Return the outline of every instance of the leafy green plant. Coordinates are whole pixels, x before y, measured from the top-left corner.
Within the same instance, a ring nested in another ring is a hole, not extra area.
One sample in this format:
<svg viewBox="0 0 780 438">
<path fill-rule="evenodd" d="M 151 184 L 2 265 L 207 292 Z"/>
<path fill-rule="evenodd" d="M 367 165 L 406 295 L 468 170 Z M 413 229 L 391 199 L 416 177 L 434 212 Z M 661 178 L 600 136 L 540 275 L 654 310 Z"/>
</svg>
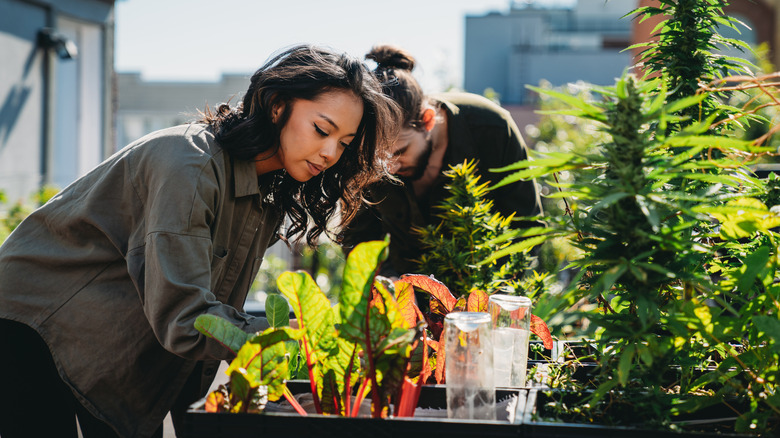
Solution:
<svg viewBox="0 0 780 438">
<path fill-rule="evenodd" d="M 737 88 L 725 85 L 734 82 L 765 86 L 759 78 L 725 77 L 726 73 L 740 70 L 740 62 L 717 55 L 711 50 L 718 39 L 715 24 L 730 25 L 734 22 L 722 16 L 723 1 L 660 0 L 661 7 L 636 10 L 645 17 L 663 13 L 669 17 L 657 27 L 659 39 L 644 55 L 648 75 L 641 80 L 626 74 L 612 87 L 592 87 L 597 99 L 589 100 L 552 90 L 533 89 L 567 103 L 562 114 L 598 122 L 607 138 L 584 151 L 549 151 L 498 171 L 513 172 L 497 185 L 537 177 L 556 189 L 547 196 L 567 201 L 567 209 L 544 218 L 550 227 L 533 232 L 546 240 L 562 239 L 578 249 L 571 264 L 579 272 L 564 293 L 570 304 L 586 302 L 598 306 L 593 310 L 580 308 L 582 318 L 587 320 L 594 347 L 595 370 L 585 382 L 556 374 L 556 384 L 567 383 L 585 395 L 575 407 L 568 405 L 566 416 L 621 420 L 620 405 L 645 414 L 643 424 L 672 427 L 672 417 L 720 403 L 728 404 L 738 417 L 732 426 L 739 432 L 766 432 L 777 428 L 780 420 L 777 386 L 778 353 L 776 344 L 779 304 L 775 280 L 779 277 L 776 230 L 780 217 L 772 208 L 778 180 L 757 180 L 746 166 L 773 149 L 761 146 L 768 136 L 752 142 L 732 136 L 734 121 L 749 120 L 750 110 L 724 104 L 722 99 Z M 527 248 L 512 245 L 488 258 L 486 262 Z M 572 178 L 562 182 L 555 176 L 567 171 Z M 558 372 L 574 372 L 566 364 Z M 677 371 L 669 381 L 669 369 Z"/>
<path fill-rule="evenodd" d="M 660 74 L 668 88 L 670 102 L 695 95 L 699 92 L 701 82 L 709 82 L 735 74 L 750 73 L 750 67 L 754 71 L 759 69 L 744 59 L 718 55 L 717 50 L 723 48 L 735 48 L 741 51 L 751 52 L 751 48 L 742 41 L 723 37 L 718 31 L 718 26 L 726 26 L 739 32 L 739 20 L 724 15 L 723 8 L 730 3 L 725 0 L 658 0 L 659 6 L 647 6 L 639 8 L 632 12 L 640 21 L 659 16 L 663 18 L 653 31 L 657 41 L 638 44 L 629 48 L 644 48 L 639 57 L 648 76 Z M 723 94 L 716 92 L 707 94 L 698 107 L 690 106 L 680 110 L 680 115 L 685 116 L 676 122 L 682 127 L 686 126 L 721 109 Z"/>
<path fill-rule="evenodd" d="M 388 280 L 376 276 L 378 266 L 386 257 L 387 241 L 361 243 L 350 253 L 345 266 L 338 304 L 331 306 L 327 297 L 308 273 L 303 271 L 282 273 L 277 280 L 279 290 L 288 300 L 296 316 L 298 328 L 274 327 L 256 336 L 245 334 L 222 319 L 207 315 L 200 316 L 196 322 L 197 329 L 219 341 L 237 355 L 229 367 L 230 385 L 210 395 L 208 406 L 220 411 L 243 412 L 260 409 L 257 402 L 266 387 L 268 401 L 274 401 L 283 395 L 300 413 L 306 414 L 284 384 L 285 380 L 298 375 L 299 368 L 308 376 L 316 412 L 355 417 L 364 398 L 371 395 L 373 417 L 388 417 L 392 404 L 395 416 L 413 416 L 420 387 L 409 378 L 409 364 L 414 345 L 418 341 L 422 326 L 408 323 L 401 311 Z M 280 315 L 289 313 L 285 300 L 279 298 L 270 305 Z M 278 325 L 284 324 L 284 318 L 279 318 Z"/>
<path fill-rule="evenodd" d="M 420 237 L 422 252 L 417 261 L 417 272 L 424 272 L 442 283 L 448 293 L 463 299 L 462 304 L 447 307 L 431 295 L 431 301 L 419 303 L 420 309 L 425 316 L 431 333 L 436 340 L 445 314 L 450 311 L 466 308 L 466 302 L 471 303 L 471 294 L 479 292 L 478 300 L 487 300 L 488 295 L 499 291 L 512 294 L 523 294 L 535 301 L 535 313 L 542 319 L 547 320 L 562 314 L 555 312 L 558 297 L 547 295 L 542 303 L 537 299 L 541 291 L 547 290 L 553 278 L 546 272 L 540 272 L 532 268 L 535 259 L 530 253 L 532 247 L 541 240 L 537 237 L 523 238 L 534 230 L 513 230 L 511 226 L 514 216 L 505 217 L 493 211 L 493 202 L 487 198 L 489 182 L 481 183 L 476 171 L 477 163 L 472 160 L 467 160 L 443 172 L 450 181 L 447 186 L 448 196 L 436 204 L 438 223 L 414 230 Z M 488 256 L 511 246 L 514 251 L 506 256 L 482 263 Z"/>
<path fill-rule="evenodd" d="M 538 123 L 526 126 L 525 133 L 530 149 L 541 153 L 558 152 L 586 153 L 593 145 L 608 141 L 608 135 L 601 130 L 600 122 L 568 114 L 564 111 L 570 109 L 565 102 L 545 93 L 541 93 L 536 95 L 539 119 Z M 539 271 L 557 273 L 557 280 L 561 288 L 567 286 L 574 272 L 567 268 L 568 261 L 576 257 L 577 250 L 564 239 L 546 240 L 538 250 Z M 543 210 L 551 216 L 561 215 L 568 210 L 567 198 L 547 196 L 559 190 L 557 187 L 547 185 L 543 179 L 539 181 Z M 539 89 L 557 91 L 567 95 L 571 95 L 588 102 L 596 99 L 588 83 L 580 82 L 559 87 L 554 87 L 547 81 L 540 81 Z M 555 175 L 555 183 L 570 182 L 572 175 L 566 170 Z M 561 335 L 576 335 L 571 329 Z"/>
<path fill-rule="evenodd" d="M 206 411 L 213 412 L 253 413 L 262 411 L 267 401 L 274 401 L 283 396 L 290 398 L 284 382 L 289 375 L 290 355 L 290 343 L 300 335 L 290 328 L 271 328 L 262 333 L 254 335 L 244 332 L 220 317 L 206 314 L 198 316 L 195 323 L 196 329 L 208 336 L 217 340 L 235 355 L 227 371 L 230 378 L 228 385 L 220 385 L 217 390 L 209 394 L 206 401 Z"/>
<path fill-rule="evenodd" d="M 509 231 L 513 217 L 504 217 L 492 209 L 493 202 L 486 198 L 488 182 L 480 183 L 480 177 L 476 173 L 477 162 L 467 160 L 443 172 L 450 182 L 446 187 L 449 195 L 435 206 L 438 212 L 439 224 L 413 229 L 419 235 L 422 253 L 416 261 L 418 271 L 433 275 L 459 296 L 467 296 L 473 290 L 493 291 L 507 286 L 512 289 L 519 287 L 520 282 L 530 265 L 530 255 L 526 252 L 517 252 L 503 259 L 480 265 L 477 264 L 496 250 L 508 246 L 509 242 L 497 243 L 493 240 Z"/>
</svg>

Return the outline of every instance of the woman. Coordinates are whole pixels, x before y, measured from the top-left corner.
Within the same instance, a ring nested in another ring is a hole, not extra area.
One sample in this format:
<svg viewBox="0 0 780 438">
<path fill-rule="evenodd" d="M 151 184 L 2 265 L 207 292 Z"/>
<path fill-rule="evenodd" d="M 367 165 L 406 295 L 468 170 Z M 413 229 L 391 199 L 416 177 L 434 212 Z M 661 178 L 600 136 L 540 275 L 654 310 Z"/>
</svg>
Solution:
<svg viewBox="0 0 780 438">
<path fill-rule="evenodd" d="M 467 160 L 477 160 L 477 168 L 482 182 L 490 181 L 497 182 L 500 176 L 488 170 L 527 159 L 527 149 L 520 133 L 510 114 L 498 105 L 480 95 L 454 92 L 426 95 L 412 73 L 416 60 L 405 50 L 392 46 L 375 46 L 365 57 L 378 63 L 373 72 L 384 85 L 384 92 L 402 107 L 403 119 L 401 132 L 392 149 L 391 171 L 402 180 L 405 184 L 380 183 L 370 189 L 374 212 L 368 209 L 344 231 L 344 244 L 347 249 L 363 241 L 380 239 L 386 234 L 390 234 L 389 260 L 382 266 L 383 274 L 392 277 L 405 273 L 413 272 L 416 267 L 413 260 L 419 257 L 421 250 L 414 228 L 438 223 L 436 207 L 447 195 L 445 171 Z M 541 212 L 541 203 L 536 185 L 532 180 L 508 185 L 488 193 L 498 211 L 506 217 L 514 213 L 519 216 L 531 216 Z M 529 222 L 516 222 L 516 226 L 529 226 Z"/>
<path fill-rule="evenodd" d="M 206 111 L 201 122 L 157 131 L 131 144 L 68 187 L 22 222 L 0 249 L 0 371 L 7 382 L 0 406 L 0 436 L 76 436 L 76 414 L 84 436 L 161 436 L 161 423 L 170 410 L 176 423 L 189 404 L 206 393 L 220 360 L 229 359 L 223 347 L 194 330 L 195 317 L 206 312 L 224 317 L 249 333 L 267 328 L 266 320 L 249 316 L 241 310 L 266 248 L 274 242 L 285 215 L 291 223 L 283 238 L 303 235 L 313 245 L 338 209 L 349 220 L 362 200 L 363 187 L 384 175 L 381 159 L 395 132 L 397 108 L 382 92 L 380 84 L 359 60 L 321 48 L 300 45 L 277 55 L 255 73 L 239 108 L 222 105 L 214 112 Z"/>
</svg>

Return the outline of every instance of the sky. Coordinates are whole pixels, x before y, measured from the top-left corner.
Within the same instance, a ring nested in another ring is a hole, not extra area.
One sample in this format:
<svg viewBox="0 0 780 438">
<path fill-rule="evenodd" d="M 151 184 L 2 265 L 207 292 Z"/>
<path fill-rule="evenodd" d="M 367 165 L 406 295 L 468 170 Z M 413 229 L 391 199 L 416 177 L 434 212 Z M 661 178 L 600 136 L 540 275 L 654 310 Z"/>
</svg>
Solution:
<svg viewBox="0 0 780 438">
<path fill-rule="evenodd" d="M 395 44 L 409 51 L 418 61 L 414 73 L 424 90 L 429 93 L 462 86 L 465 16 L 470 15 L 480 16 L 492 11 L 508 12 L 512 0 L 152 0 L 120 0 L 115 3 L 115 67 L 118 72 L 138 72 L 147 81 L 217 81 L 223 73 L 250 74 L 261 66 L 270 56 L 284 48 L 300 43 L 308 43 L 327 46 L 362 59 L 373 45 L 384 43 Z M 516 0 L 515 4 L 531 2 L 539 6 L 571 6 L 576 0 Z"/>
</svg>

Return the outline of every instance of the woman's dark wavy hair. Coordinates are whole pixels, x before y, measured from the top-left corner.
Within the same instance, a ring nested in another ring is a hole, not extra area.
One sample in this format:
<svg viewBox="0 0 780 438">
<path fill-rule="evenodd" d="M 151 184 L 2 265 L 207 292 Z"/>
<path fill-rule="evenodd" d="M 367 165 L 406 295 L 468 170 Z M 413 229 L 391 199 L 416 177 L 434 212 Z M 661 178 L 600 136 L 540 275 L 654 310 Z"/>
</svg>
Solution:
<svg viewBox="0 0 780 438">
<path fill-rule="evenodd" d="M 283 170 L 275 172 L 273 187 L 274 204 L 292 220 L 283 238 L 288 239 L 305 235 L 307 244 L 314 246 L 323 232 L 334 240 L 338 240 L 338 233 L 329 232 L 328 223 L 339 209 L 342 227 L 353 219 L 359 207 L 367 200 L 362 195 L 369 184 L 385 179 L 393 180 L 384 163 L 391 145 L 397 134 L 401 116 L 398 106 L 384 94 L 378 81 L 361 61 L 348 55 L 312 45 L 300 45 L 288 49 L 272 58 L 252 76 L 250 85 L 241 103 L 235 109 L 224 103 L 212 113 L 207 107 L 200 122 L 210 125 L 220 146 L 233 158 L 252 161 L 266 159 L 274 155 L 278 149 L 281 130 L 290 117 L 294 99 L 313 100 L 324 93 L 336 90 L 349 90 L 363 101 L 363 116 L 354 140 L 344 151 L 336 164 L 304 183 L 296 181 Z M 272 122 L 271 112 L 280 103 L 284 109 L 275 123 Z"/>
<path fill-rule="evenodd" d="M 376 62 L 377 66 L 372 72 L 382 84 L 384 93 L 389 96 L 401 107 L 403 114 L 403 126 L 423 130 L 424 125 L 421 119 L 424 104 L 428 103 L 435 106 L 435 102 L 427 98 L 418 82 L 412 74 L 415 64 L 415 58 L 405 50 L 392 45 L 379 45 L 373 47 L 364 57 Z"/>
</svg>

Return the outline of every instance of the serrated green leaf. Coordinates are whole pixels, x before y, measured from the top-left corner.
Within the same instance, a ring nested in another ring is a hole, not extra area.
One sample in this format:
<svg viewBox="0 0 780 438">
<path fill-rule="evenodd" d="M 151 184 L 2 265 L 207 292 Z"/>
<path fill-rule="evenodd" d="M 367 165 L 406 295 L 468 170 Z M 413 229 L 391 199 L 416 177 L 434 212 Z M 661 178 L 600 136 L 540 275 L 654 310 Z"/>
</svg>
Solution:
<svg viewBox="0 0 780 438">
<path fill-rule="evenodd" d="M 628 380 L 633 361 L 636 351 L 636 347 L 633 345 L 628 345 L 621 353 L 618 366 L 618 378 L 620 385 L 625 386 L 628 382 Z"/>
</svg>

